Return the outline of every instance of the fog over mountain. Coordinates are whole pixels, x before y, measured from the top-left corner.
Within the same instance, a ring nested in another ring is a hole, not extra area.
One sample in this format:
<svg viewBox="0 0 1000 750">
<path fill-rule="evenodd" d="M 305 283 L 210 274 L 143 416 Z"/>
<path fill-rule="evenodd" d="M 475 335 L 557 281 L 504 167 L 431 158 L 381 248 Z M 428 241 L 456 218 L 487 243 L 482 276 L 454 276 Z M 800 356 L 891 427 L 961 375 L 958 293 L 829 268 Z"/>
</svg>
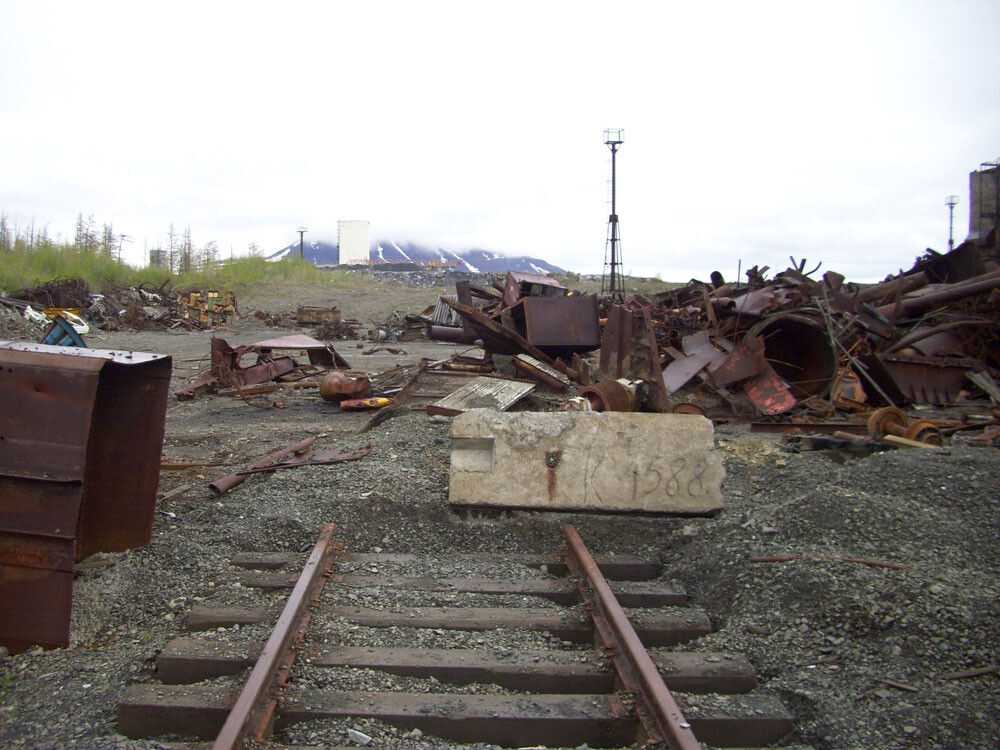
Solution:
<svg viewBox="0 0 1000 750">
<path fill-rule="evenodd" d="M 381 263 L 412 263 L 432 267 L 444 267 L 462 271 L 488 273 L 503 273 L 510 271 L 544 274 L 566 272 L 565 270 L 542 259 L 524 256 L 508 256 L 492 251 L 475 248 L 455 252 L 404 241 L 379 240 L 372 243 L 369 252 L 370 260 Z M 307 261 L 316 265 L 334 265 L 339 263 L 339 248 L 337 244 L 323 241 L 311 241 L 304 244 L 304 254 Z M 299 243 L 293 243 L 266 257 L 267 261 L 278 261 L 296 257 L 299 252 Z"/>
</svg>

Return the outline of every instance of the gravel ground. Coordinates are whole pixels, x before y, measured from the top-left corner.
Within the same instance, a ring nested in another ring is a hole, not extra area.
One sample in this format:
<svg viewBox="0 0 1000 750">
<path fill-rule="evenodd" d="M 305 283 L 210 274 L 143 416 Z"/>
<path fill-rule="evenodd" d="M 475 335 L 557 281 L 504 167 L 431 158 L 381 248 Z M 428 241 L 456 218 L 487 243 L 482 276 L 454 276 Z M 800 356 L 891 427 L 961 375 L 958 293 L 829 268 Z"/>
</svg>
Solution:
<svg viewBox="0 0 1000 750">
<path fill-rule="evenodd" d="M 837 464 L 821 453 L 785 454 L 777 436 L 751 434 L 742 426 L 720 426 L 716 442 L 726 459 L 725 510 L 711 519 L 529 512 L 453 511 L 447 505 L 450 420 L 407 412 L 359 435 L 369 415 L 339 413 L 308 390 L 289 391 L 285 408 L 257 409 L 237 400 L 207 397 L 184 403 L 170 402 L 164 455 L 175 461 L 218 461 L 227 465 L 162 472 L 161 492 L 192 483 L 191 490 L 161 505 L 150 546 L 124 553 L 98 555 L 75 580 L 72 647 L 48 652 L 36 650 L 0 660 L 0 748 L 157 748 L 158 743 L 127 740 L 116 733 L 116 703 L 132 682 L 155 682 L 154 657 L 169 640 L 185 634 L 185 614 L 195 603 L 255 605 L 277 601 L 277 595 L 244 586 L 229 558 L 243 551 L 306 553 L 324 522 L 335 522 L 348 551 L 437 555 L 433 570 L 407 565 L 345 565 L 343 573 L 507 577 L 512 571 L 451 559 L 452 553 L 553 551 L 561 545 L 563 523 L 573 523 L 595 554 L 628 554 L 662 560 L 664 581 L 679 580 L 713 620 L 716 632 L 684 648 L 744 651 L 755 666 L 763 692 L 779 696 L 797 717 L 796 730 L 781 746 L 801 748 L 995 748 L 1000 746 L 1000 674 L 943 681 L 937 674 L 1000 663 L 998 555 L 1000 451 L 965 447 L 959 437 L 944 451 L 895 451 Z M 586 652 L 543 633 L 498 631 L 487 633 L 361 627 L 330 621 L 310 634 L 316 642 L 482 648 L 504 651 L 547 648 Z M 360 461 L 256 476 L 217 499 L 205 484 L 239 465 L 310 435 L 318 436 L 317 447 L 351 449 L 373 443 L 373 453 Z M 314 722 L 287 729 L 278 739 L 288 744 L 359 744 L 349 730 L 373 737 L 373 745 L 390 748 L 455 747 L 430 736 L 360 720 Z M 95 334 L 92 345 L 173 353 L 179 382 L 203 369 L 208 350 L 208 334 Z M 442 691 L 435 682 L 357 671 L 304 668 L 299 680 L 332 689 L 352 684 L 366 689 Z M 454 348 L 425 342 L 402 345 L 408 354 L 362 356 L 346 341 L 339 349 L 356 367 L 374 371 L 450 354 Z M 451 593 L 381 590 L 381 605 L 451 605 Z M 240 643 L 263 641 L 267 626 L 245 626 L 206 633 L 209 638 Z M 274 334 L 247 324 L 230 341 L 241 344 Z M 523 606 L 522 597 L 477 597 L 477 606 Z M 755 564 L 750 557 L 804 555 L 808 560 Z M 862 558 L 904 566 L 900 570 L 829 559 Z M 329 602 L 354 603 L 351 588 L 328 592 Z M 505 692 L 492 686 L 468 686 L 466 691 Z M 519 569 L 519 575 L 545 577 L 545 571 Z M 533 599 L 533 607 L 555 606 Z"/>
</svg>

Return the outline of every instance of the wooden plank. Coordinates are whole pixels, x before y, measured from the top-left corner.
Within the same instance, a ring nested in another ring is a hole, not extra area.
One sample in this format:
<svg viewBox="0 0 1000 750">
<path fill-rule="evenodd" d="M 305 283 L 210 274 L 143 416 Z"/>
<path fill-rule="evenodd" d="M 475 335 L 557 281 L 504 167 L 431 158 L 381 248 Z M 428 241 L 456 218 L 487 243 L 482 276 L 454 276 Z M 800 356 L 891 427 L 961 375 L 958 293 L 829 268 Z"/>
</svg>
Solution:
<svg viewBox="0 0 1000 750">
<path fill-rule="evenodd" d="M 594 556 L 605 577 L 610 580 L 624 580 L 639 581 L 656 579 L 662 571 L 662 564 L 628 555 Z M 448 555 L 448 560 L 489 563 L 494 561 L 521 565 L 534 568 L 546 567 L 548 573 L 559 578 L 567 574 L 567 568 L 559 555 L 515 554 L 460 554 Z M 339 557 L 339 561 L 365 564 L 384 565 L 398 564 L 403 565 L 428 564 L 433 560 L 433 556 L 409 554 L 344 553 Z M 232 565 L 249 569 L 270 570 L 279 569 L 301 559 L 301 556 L 285 553 L 268 554 L 264 553 L 240 553 L 230 560 Z"/>
<path fill-rule="evenodd" d="M 364 668 L 420 678 L 431 678 L 453 684 L 492 683 L 514 690 L 537 692 L 611 693 L 614 688 L 614 673 L 593 654 L 579 651 L 535 650 L 501 652 L 463 649 L 425 649 L 358 647 L 338 647 L 331 649 L 309 649 L 303 655 L 313 667 Z M 756 684 L 752 667 L 742 654 L 670 652 L 652 656 L 669 689 L 692 693 L 733 693 L 750 691 Z M 227 675 L 237 674 L 252 665 L 261 646 L 240 646 L 180 637 L 167 644 L 157 658 L 157 676 L 166 684 L 190 683 Z"/>
<path fill-rule="evenodd" d="M 549 632 L 559 639 L 588 644 L 593 638 L 593 622 L 584 610 L 576 609 L 569 612 L 535 608 L 468 608 L 416 607 L 397 610 L 380 610 L 357 606 L 322 606 L 323 613 L 343 618 L 366 627 L 405 627 L 473 631 L 497 629 L 523 629 Z M 703 611 L 692 608 L 629 609 L 629 617 L 646 647 L 670 646 L 708 634 L 712 625 Z M 191 609 L 188 618 L 188 631 L 195 631 L 266 622 L 275 618 L 276 611 L 269 608 L 214 607 L 199 605 Z"/>
<path fill-rule="evenodd" d="M 237 554 L 229 562 L 235 566 L 249 569 L 264 570 L 276 570 L 291 564 L 302 557 L 289 553 L 257 553 L 250 552 Z"/>
<path fill-rule="evenodd" d="M 380 610 L 357 606 L 334 606 L 327 609 L 330 614 L 367 627 L 406 627 L 473 631 L 503 628 L 548 631 L 558 638 L 578 643 L 589 643 L 594 639 L 594 625 L 590 617 L 581 607 L 568 612 L 534 608 L 479 608 L 415 607 L 396 610 Z M 630 617 L 637 633 L 647 647 L 674 645 L 708 634 L 711 630 L 710 620 L 702 611 L 691 608 L 662 608 L 654 610 L 630 610 Z"/>
<path fill-rule="evenodd" d="M 191 638 L 178 638 L 169 642 L 157 656 L 156 663 L 157 677 L 165 684 L 180 684 L 191 683 L 222 676 L 237 674 L 250 667 L 254 664 L 261 651 L 262 643 L 251 646 L 236 646 L 225 642 L 207 641 Z"/>
<path fill-rule="evenodd" d="M 574 582 L 568 580 L 540 579 L 522 579 L 518 580 L 496 579 L 421 578 L 394 576 L 343 575 L 331 580 L 339 586 L 369 589 L 381 587 L 430 592 L 472 593 L 494 595 L 535 596 L 568 606 L 579 604 L 579 592 Z M 626 582 L 612 585 L 612 590 L 623 607 L 639 607 L 681 606 L 687 603 L 689 597 L 678 584 L 655 582 Z M 253 588 L 274 589 L 292 588 L 297 578 L 297 573 L 253 573 L 241 577 L 242 585 Z"/>
<path fill-rule="evenodd" d="M 201 605 L 196 605 L 190 611 L 188 617 L 188 631 L 195 631 L 209 630 L 221 627 L 227 628 L 237 624 L 242 625 L 256 624 L 275 620 L 277 616 L 277 609 L 268 607 L 249 608 L 231 607 L 216 607 Z"/>
<path fill-rule="evenodd" d="M 585 743 L 596 747 L 630 745 L 635 739 L 639 724 L 617 697 L 597 694 L 487 695 L 404 693 L 355 693 L 309 690 L 298 696 L 291 690 L 279 705 L 277 723 L 279 727 L 306 720 L 373 718 L 408 730 L 414 728 L 456 742 L 485 742 L 506 746 L 536 745 L 573 746 Z M 119 732 L 136 739 L 168 735 L 211 739 L 222 724 L 236 691 L 221 687 L 136 684 L 129 687 L 118 708 Z M 705 743 L 725 747 L 763 746 L 775 742 L 792 729 L 793 719 L 778 701 L 768 696 L 714 696 L 710 701 L 698 700 L 698 708 L 685 710 L 696 735 Z"/>
<path fill-rule="evenodd" d="M 608 580 L 651 580 L 657 578 L 662 570 L 662 563 L 645 560 L 629 555 L 608 555 L 595 557 L 602 572 Z M 451 560 L 473 563 L 477 561 L 487 563 L 494 561 L 503 563 L 520 564 L 527 567 L 540 568 L 545 567 L 549 574 L 559 577 L 567 575 L 567 569 L 560 555 L 516 554 L 456 554 L 447 556 L 447 560 Z M 366 564 L 395 564 L 410 565 L 429 562 L 427 555 L 404 554 L 346 553 L 339 558 L 341 562 L 352 562 Z"/>
</svg>

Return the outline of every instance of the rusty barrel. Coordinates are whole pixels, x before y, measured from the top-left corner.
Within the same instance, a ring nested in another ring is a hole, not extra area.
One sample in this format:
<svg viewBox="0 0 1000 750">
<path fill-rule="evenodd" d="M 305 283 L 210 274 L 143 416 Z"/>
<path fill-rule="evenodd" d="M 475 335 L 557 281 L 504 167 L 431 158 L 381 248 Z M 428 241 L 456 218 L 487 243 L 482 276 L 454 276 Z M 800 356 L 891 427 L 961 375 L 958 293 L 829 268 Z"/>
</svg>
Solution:
<svg viewBox="0 0 1000 750">
<path fill-rule="evenodd" d="M 837 374 L 837 356 L 824 322 L 820 319 L 797 313 L 780 313 L 766 317 L 748 330 L 747 338 L 758 335 L 763 337 L 765 358 L 772 366 L 775 372 L 786 382 L 797 400 L 814 396 L 826 397 Z"/>
</svg>

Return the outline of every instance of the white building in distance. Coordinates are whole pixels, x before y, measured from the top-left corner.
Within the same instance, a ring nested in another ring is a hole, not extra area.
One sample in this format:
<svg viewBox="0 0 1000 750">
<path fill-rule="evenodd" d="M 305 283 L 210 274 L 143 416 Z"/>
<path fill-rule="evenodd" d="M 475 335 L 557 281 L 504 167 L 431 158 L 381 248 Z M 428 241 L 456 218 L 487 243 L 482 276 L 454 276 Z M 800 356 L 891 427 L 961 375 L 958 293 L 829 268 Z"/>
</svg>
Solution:
<svg viewBox="0 0 1000 750">
<path fill-rule="evenodd" d="M 369 222 L 365 220 L 339 220 L 338 227 L 339 265 L 368 265 L 370 259 Z"/>
</svg>

